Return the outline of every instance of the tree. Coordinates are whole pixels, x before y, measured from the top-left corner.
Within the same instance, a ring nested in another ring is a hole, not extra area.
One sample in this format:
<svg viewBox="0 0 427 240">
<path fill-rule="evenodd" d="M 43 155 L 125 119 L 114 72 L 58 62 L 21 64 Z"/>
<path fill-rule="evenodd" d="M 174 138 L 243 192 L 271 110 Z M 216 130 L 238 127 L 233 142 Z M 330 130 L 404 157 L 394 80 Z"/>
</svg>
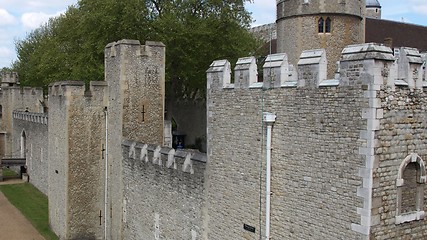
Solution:
<svg viewBox="0 0 427 240">
<path fill-rule="evenodd" d="M 61 16 L 50 20 L 48 24 L 33 31 L 23 40 L 17 42 L 16 47 L 18 55 L 18 60 L 13 66 L 20 75 L 22 84 L 33 86 L 46 86 L 50 83 L 59 80 L 102 80 L 104 75 L 104 48 L 107 43 L 123 39 L 138 39 L 142 42 L 149 40 L 161 41 L 167 46 L 166 57 L 166 69 L 167 93 L 176 97 L 189 99 L 204 98 L 206 82 L 205 72 L 212 61 L 224 58 L 235 60 L 239 57 L 254 54 L 259 43 L 248 31 L 251 21 L 250 15 L 244 8 L 244 3 L 249 0 L 133 0 L 126 1 L 112 0 L 80 0 L 76 6 L 72 6 Z"/>
</svg>

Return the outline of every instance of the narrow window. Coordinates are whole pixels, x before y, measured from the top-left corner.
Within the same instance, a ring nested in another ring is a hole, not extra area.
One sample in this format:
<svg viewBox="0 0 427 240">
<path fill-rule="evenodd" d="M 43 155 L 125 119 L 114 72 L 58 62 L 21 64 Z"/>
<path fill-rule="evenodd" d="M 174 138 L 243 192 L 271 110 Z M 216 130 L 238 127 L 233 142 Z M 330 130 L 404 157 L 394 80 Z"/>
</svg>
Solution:
<svg viewBox="0 0 427 240">
<path fill-rule="evenodd" d="M 332 32 L 331 31 L 331 19 L 328 17 L 326 20 L 325 28 L 325 32 L 328 33 Z"/>
<path fill-rule="evenodd" d="M 0 118 L 2 118 L 2 105 L 0 105 Z"/>
<path fill-rule="evenodd" d="M 318 32 L 320 33 L 324 33 L 324 19 L 321 17 L 318 22 Z"/>
</svg>

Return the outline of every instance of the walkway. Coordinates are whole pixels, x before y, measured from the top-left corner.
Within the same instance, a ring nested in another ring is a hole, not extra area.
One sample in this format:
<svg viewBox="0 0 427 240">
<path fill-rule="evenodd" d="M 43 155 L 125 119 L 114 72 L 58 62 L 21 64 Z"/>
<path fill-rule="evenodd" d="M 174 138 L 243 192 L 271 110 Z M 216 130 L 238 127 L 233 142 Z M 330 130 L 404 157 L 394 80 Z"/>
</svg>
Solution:
<svg viewBox="0 0 427 240">
<path fill-rule="evenodd" d="M 0 240 L 45 240 L 25 217 L 9 202 L 2 192 L 0 192 Z M 23 181 L 13 180 L 9 180 L 0 184 L 5 184 L 18 183 Z"/>
</svg>

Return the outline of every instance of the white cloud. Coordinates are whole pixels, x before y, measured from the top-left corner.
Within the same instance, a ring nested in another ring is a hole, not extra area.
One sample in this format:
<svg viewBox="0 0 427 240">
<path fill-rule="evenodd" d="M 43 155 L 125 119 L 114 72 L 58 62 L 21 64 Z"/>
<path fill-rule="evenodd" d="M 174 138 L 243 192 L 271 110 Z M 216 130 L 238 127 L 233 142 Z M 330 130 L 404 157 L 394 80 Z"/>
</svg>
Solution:
<svg viewBox="0 0 427 240">
<path fill-rule="evenodd" d="M 11 25 L 16 23 L 16 20 L 14 16 L 10 14 L 7 10 L 3 9 L 0 9 L 0 26 L 2 26 Z"/>
<path fill-rule="evenodd" d="M 63 12 L 58 12 L 54 14 L 49 14 L 42 12 L 38 12 L 24 13 L 21 18 L 21 21 L 23 25 L 25 28 L 31 30 L 40 27 L 42 24 L 47 23 L 50 18 L 58 16 L 64 12 L 62 11 Z"/>
<path fill-rule="evenodd" d="M 413 11 L 416 13 L 422 14 L 423 15 L 427 15 L 427 5 L 425 2 L 424 5 L 422 5 L 414 7 Z"/>
</svg>

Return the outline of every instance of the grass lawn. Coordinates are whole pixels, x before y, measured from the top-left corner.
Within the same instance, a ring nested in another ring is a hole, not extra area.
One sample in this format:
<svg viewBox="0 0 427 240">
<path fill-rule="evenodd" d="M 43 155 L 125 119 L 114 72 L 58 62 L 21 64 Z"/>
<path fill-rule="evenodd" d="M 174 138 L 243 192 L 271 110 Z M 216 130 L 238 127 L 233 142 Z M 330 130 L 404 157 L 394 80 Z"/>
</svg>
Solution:
<svg viewBox="0 0 427 240">
<path fill-rule="evenodd" d="M 48 211 L 48 200 L 46 196 L 29 183 L 23 183 L 25 184 L 6 185 L 0 186 L 0 189 L 10 202 L 23 214 L 40 233 L 42 235 L 48 240 L 58 239 L 58 237 L 51 231 L 49 226 Z"/>
<path fill-rule="evenodd" d="M 7 177 L 5 178 L 12 177 L 18 177 L 19 175 L 19 174 L 12 170 L 8 168 L 3 168 L 3 177 Z"/>
</svg>

